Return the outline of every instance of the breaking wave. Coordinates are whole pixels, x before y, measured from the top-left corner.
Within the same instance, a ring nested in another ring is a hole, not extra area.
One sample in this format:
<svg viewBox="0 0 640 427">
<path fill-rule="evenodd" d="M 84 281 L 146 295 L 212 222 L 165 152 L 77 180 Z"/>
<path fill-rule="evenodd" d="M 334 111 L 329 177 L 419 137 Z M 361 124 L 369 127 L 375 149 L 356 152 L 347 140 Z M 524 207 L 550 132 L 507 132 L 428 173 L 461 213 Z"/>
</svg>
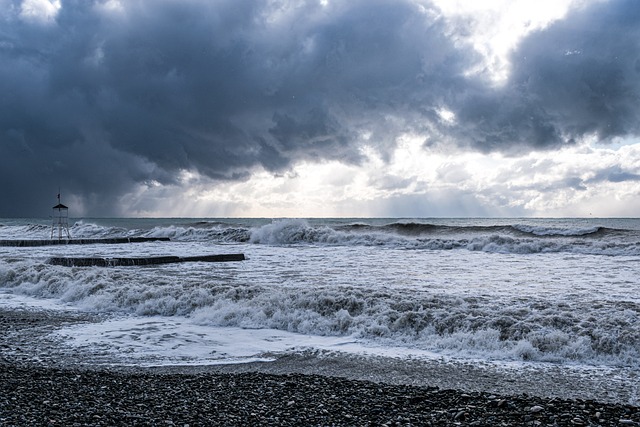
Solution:
<svg viewBox="0 0 640 427">
<path fill-rule="evenodd" d="M 251 230 L 249 242 L 256 244 L 281 245 L 303 244 L 385 246 L 407 249 L 440 250 L 463 250 L 499 253 L 530 254 L 564 252 L 610 256 L 623 255 L 627 256 L 640 255 L 640 239 L 630 239 L 625 237 L 633 237 L 632 232 L 619 230 L 616 232 L 623 238 L 614 238 L 615 234 L 601 227 L 573 229 L 564 229 L 524 226 L 466 227 L 453 227 L 411 223 L 394 223 L 382 226 L 356 224 L 334 228 L 326 226 L 311 226 L 306 220 L 282 220 Z M 605 239 L 592 238 L 601 234 Z"/>
<path fill-rule="evenodd" d="M 202 282 L 186 283 L 172 280 L 170 276 L 158 276 L 158 269 L 151 275 L 140 269 L 68 269 L 25 262 L 8 264 L 0 261 L 0 283 L 15 292 L 41 298 L 55 298 L 93 311 L 127 313 L 143 316 L 187 316 L 198 324 L 250 328 L 268 328 L 320 336 L 350 336 L 387 345 L 398 345 L 442 353 L 508 360 L 524 360 L 550 362 L 573 362 L 640 367 L 640 305 L 627 301 L 603 301 L 598 303 L 557 301 L 534 298 L 524 300 L 515 296 L 507 300 L 480 296 L 462 296 L 372 287 L 368 289 L 345 286 L 275 287 L 257 284 L 234 286 L 226 281 L 209 278 Z"/>
</svg>

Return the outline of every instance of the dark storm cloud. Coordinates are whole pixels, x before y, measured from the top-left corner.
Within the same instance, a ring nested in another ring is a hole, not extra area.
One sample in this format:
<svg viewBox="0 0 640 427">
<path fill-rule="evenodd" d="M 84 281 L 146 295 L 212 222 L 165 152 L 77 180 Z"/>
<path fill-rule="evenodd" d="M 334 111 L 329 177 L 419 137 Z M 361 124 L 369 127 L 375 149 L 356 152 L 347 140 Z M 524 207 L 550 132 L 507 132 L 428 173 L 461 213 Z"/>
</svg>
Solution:
<svg viewBox="0 0 640 427">
<path fill-rule="evenodd" d="M 243 179 L 258 165 L 279 173 L 296 161 L 335 159 L 356 164 L 360 159 L 359 141 L 363 130 L 371 133 L 382 149 L 391 146 L 399 124 L 389 114 L 395 105 L 404 110 L 409 102 L 423 103 L 425 91 L 441 85 L 451 86 L 449 68 L 459 69 L 464 58 L 444 35 L 444 24 L 431 13 L 424 13 L 408 2 L 370 1 L 331 2 L 327 8 L 314 1 L 293 3 L 253 1 L 152 1 L 122 2 L 123 10 L 107 12 L 103 1 L 64 1 L 54 22 L 29 22 L 21 19 L 19 1 L 5 11 L 0 39 L 0 131 L 2 158 L 1 180 L 9 185 L 14 208 L 3 206 L 2 215 L 23 215 L 25 210 L 37 214 L 42 199 L 58 185 L 84 198 L 89 212 L 110 214 L 108 204 L 137 182 L 173 183 L 180 170 L 195 170 L 214 179 Z"/>
<path fill-rule="evenodd" d="M 585 136 L 594 136 L 603 141 L 631 135 L 638 135 L 640 126 L 640 3 L 630 0 L 615 0 L 607 2 L 593 2 L 587 7 L 572 12 L 565 18 L 525 38 L 511 57 L 512 70 L 506 86 L 496 90 L 488 90 L 484 87 L 467 90 L 456 110 L 461 125 L 457 136 L 471 145 L 482 150 L 516 151 L 551 148 L 570 143 Z"/>
<path fill-rule="evenodd" d="M 481 58 L 457 40 L 456 31 L 433 10 L 407 1 L 375 0 L 331 1 L 324 7 L 318 2 L 161 0 L 121 1 L 122 10 L 107 11 L 107 1 L 65 0 L 53 22 L 22 19 L 20 1 L 9 1 L 0 16 L 0 171 L 5 195 L 0 216 L 39 214 L 59 185 L 82 201 L 87 215 L 123 214 L 111 204 L 137 184 L 176 184 L 180 170 L 194 170 L 219 181 L 245 179 L 258 165 L 279 174 L 299 160 L 360 162 L 363 137 L 385 157 L 401 132 L 424 132 L 432 143 L 452 143 L 487 151 L 553 147 L 592 132 L 603 138 L 637 133 L 638 8 L 635 1 L 617 1 L 593 5 L 526 39 L 514 54 L 514 71 L 505 87 L 493 88 L 482 76 L 463 77 Z M 443 106 L 456 113 L 456 125 L 444 127 L 436 113 Z"/>
</svg>

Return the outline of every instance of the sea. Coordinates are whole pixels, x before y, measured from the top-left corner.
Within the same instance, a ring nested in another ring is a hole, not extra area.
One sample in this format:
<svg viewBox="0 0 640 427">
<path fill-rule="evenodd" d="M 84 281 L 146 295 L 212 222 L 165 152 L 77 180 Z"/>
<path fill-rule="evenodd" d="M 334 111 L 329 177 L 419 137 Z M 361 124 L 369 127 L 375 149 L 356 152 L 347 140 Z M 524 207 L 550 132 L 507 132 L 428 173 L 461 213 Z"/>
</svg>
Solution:
<svg viewBox="0 0 640 427">
<path fill-rule="evenodd" d="M 637 385 L 640 368 L 640 219 L 586 218 L 408 218 L 268 219 L 226 218 L 86 218 L 69 220 L 72 239 L 105 239 L 127 237 L 163 237 L 171 240 L 116 244 L 63 245 L 28 247 L 0 246 L 0 307 L 72 310 L 100 314 L 101 322 L 65 326 L 56 332 L 65 345 L 80 351 L 99 348 L 111 363 L 145 366 L 234 364 L 273 360 L 288 354 L 313 351 L 414 360 L 419 358 L 547 367 L 567 366 L 583 370 L 610 370 L 614 376 L 634 376 Z M 244 253 L 245 261 L 220 263 L 196 262 L 142 266 L 70 267 L 48 264 L 50 257 L 120 257 L 193 256 Z M 34 219 L 0 219 L 0 240 L 50 239 L 51 218 Z"/>
</svg>

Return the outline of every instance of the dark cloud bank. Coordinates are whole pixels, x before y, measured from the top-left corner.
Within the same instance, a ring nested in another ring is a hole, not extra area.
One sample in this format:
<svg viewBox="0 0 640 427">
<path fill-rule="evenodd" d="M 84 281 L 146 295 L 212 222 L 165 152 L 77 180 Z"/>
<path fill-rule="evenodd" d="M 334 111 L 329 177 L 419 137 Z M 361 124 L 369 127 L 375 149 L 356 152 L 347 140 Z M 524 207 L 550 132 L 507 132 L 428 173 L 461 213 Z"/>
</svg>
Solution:
<svg viewBox="0 0 640 427">
<path fill-rule="evenodd" d="M 400 133 L 410 131 L 428 134 L 426 144 L 445 144 L 473 150 L 515 153 L 533 149 L 552 149 L 591 134 L 603 140 L 640 133 L 640 2 L 633 0 L 595 2 L 525 39 L 512 55 L 513 70 L 506 84 L 496 88 L 484 74 L 464 74 L 482 59 L 460 40 L 464 24 L 444 21 L 436 9 L 396 0 L 364 0 L 332 1 L 326 7 L 314 1 L 292 3 L 255 1 L 178 1 L 160 0 L 122 1 L 123 11 L 107 11 L 103 1 L 65 0 L 53 22 L 27 21 L 20 17 L 20 1 L 9 1 L 0 16 L 0 176 L 4 193 L 0 216 L 45 216 L 59 186 L 83 201 L 86 215 L 122 215 L 115 201 L 138 183 L 173 184 L 181 170 L 193 170 L 217 180 L 243 180 L 258 166 L 279 174 L 297 161 L 333 159 L 357 164 L 364 137 L 385 156 Z M 443 106 L 456 114 L 455 125 L 443 123 L 437 113 Z"/>
</svg>

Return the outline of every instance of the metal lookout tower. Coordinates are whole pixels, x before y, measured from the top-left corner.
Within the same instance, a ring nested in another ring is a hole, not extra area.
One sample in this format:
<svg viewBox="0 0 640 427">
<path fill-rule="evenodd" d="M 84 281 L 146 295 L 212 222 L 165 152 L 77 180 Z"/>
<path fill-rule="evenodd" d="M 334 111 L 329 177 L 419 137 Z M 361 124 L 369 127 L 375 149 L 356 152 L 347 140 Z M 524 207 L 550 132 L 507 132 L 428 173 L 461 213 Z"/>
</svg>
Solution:
<svg viewBox="0 0 640 427">
<path fill-rule="evenodd" d="M 60 192 L 57 196 L 58 200 L 58 204 L 53 207 L 52 225 L 51 232 L 51 239 L 53 239 L 57 228 L 57 236 L 58 240 L 62 240 L 65 235 L 67 239 L 72 239 L 69 232 L 68 219 L 68 207 L 62 204 L 60 200 Z"/>
</svg>

